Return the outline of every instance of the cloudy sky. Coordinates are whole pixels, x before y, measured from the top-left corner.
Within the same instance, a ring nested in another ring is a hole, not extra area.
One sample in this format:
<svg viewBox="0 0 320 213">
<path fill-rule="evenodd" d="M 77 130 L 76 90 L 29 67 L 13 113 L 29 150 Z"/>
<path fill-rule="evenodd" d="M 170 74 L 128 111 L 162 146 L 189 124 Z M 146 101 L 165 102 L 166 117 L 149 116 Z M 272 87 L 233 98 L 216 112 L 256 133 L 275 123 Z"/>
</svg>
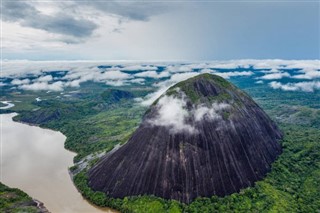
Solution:
<svg viewBox="0 0 320 213">
<path fill-rule="evenodd" d="M 1 5 L 2 41 L 3 59 L 55 60 L 155 60 L 217 60 L 250 58 L 257 59 L 275 58 L 288 59 L 319 59 L 320 36 L 319 21 L 320 5 L 319 1 L 260 0 L 252 1 L 159 1 L 142 1 L 88 1 L 78 0 L 56 1 L 27 1 L 3 0 Z"/>
</svg>

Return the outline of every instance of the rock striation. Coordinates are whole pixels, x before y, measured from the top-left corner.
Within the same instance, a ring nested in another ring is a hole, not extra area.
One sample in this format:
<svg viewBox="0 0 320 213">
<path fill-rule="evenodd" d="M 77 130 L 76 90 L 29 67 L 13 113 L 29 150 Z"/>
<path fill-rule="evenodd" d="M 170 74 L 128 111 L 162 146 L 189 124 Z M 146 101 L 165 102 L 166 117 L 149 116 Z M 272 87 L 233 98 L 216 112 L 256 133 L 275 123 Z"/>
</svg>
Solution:
<svg viewBox="0 0 320 213">
<path fill-rule="evenodd" d="M 107 154 L 93 167 L 89 171 L 89 185 L 93 190 L 105 192 L 109 196 L 116 198 L 122 198 L 126 196 L 143 195 L 153 195 L 168 199 L 174 199 L 188 204 L 197 197 L 206 197 L 214 195 L 222 196 L 237 192 L 241 189 L 253 185 L 255 181 L 262 179 L 271 168 L 271 164 L 281 152 L 281 147 L 278 142 L 282 138 L 282 134 L 276 125 L 260 107 L 245 93 L 232 84 L 219 76 L 207 74 L 202 74 L 181 82 L 168 89 L 150 108 L 144 116 L 142 122 L 126 144 L 111 154 Z"/>
</svg>

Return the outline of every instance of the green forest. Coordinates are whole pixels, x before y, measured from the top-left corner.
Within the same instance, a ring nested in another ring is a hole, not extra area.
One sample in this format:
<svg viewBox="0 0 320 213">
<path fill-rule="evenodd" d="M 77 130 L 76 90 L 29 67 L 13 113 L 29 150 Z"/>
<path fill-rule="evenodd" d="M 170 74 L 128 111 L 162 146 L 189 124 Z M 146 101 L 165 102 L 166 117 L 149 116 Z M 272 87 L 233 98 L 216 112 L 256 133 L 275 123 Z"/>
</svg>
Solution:
<svg viewBox="0 0 320 213">
<path fill-rule="evenodd" d="M 27 213 L 34 213 L 38 212 L 38 209 L 34 206 L 36 205 L 32 198 L 22 191 L 18 189 L 13 188 L 9 188 L 9 187 L 0 183 L 0 212 L 9 213 L 22 213 L 20 212 Z"/>
<path fill-rule="evenodd" d="M 107 206 L 125 212 L 226 212 L 317 212 L 320 207 L 320 143 L 320 130 L 316 128 L 293 125 L 280 126 L 285 134 L 282 142 L 283 152 L 277 160 L 273 163 L 272 170 L 265 179 L 256 183 L 255 186 L 244 189 L 237 193 L 221 198 L 214 196 L 210 198 L 199 198 L 190 204 L 186 205 L 173 200 L 169 201 L 159 198 L 151 196 L 129 197 L 122 199 L 114 199 L 106 197 L 104 193 L 92 191 L 87 184 L 87 178 L 84 171 L 76 175 L 74 179 L 75 183 L 85 197 L 97 205 L 102 206 Z"/>
<path fill-rule="evenodd" d="M 319 212 L 320 208 L 320 109 L 319 102 L 320 94 L 316 92 L 307 94 L 302 92 L 285 92 L 272 90 L 262 85 L 254 85 L 243 78 L 238 78 L 232 82 L 245 91 L 277 122 L 284 134 L 282 142 L 283 152 L 273 164 L 272 169 L 263 180 L 256 182 L 254 186 L 244 189 L 239 192 L 223 197 L 198 198 L 189 205 L 148 195 L 129 197 L 122 199 L 115 199 L 108 197 L 103 193 L 93 191 L 88 187 L 86 170 L 99 160 L 97 156 L 113 149 L 116 145 L 125 143 L 139 124 L 147 108 L 138 104 L 133 98 L 140 98 L 153 91 L 148 84 L 134 87 L 126 86 L 111 89 L 107 86 L 91 82 L 83 83 L 80 93 L 73 93 L 69 98 L 53 99 L 57 94 L 51 93 L 24 91 L 16 93 L 9 90 L 1 92 L 4 98 L 17 100 L 16 106 L 0 113 L 8 113 L 15 112 L 19 113 L 13 120 L 28 123 L 60 131 L 68 137 L 64 147 L 79 154 L 74 158 L 75 166 L 70 168 L 75 184 L 84 197 L 96 205 L 113 208 L 123 212 L 220 212 Z M 33 212 L 33 207 L 24 207 L 23 211 L 19 206 L 21 202 L 30 201 L 30 197 L 18 190 L 8 188 L 1 184 L 0 195 L 2 199 L 0 208 L 2 212 L 13 212 L 9 210 L 16 206 L 17 212 Z M 89 161 L 87 168 L 82 171 L 78 169 L 78 163 L 82 160 Z M 37 102 L 33 99 L 39 96 L 43 97 L 43 101 Z M 86 159 L 90 154 L 94 158 Z M 12 196 L 11 189 L 16 196 Z"/>
</svg>

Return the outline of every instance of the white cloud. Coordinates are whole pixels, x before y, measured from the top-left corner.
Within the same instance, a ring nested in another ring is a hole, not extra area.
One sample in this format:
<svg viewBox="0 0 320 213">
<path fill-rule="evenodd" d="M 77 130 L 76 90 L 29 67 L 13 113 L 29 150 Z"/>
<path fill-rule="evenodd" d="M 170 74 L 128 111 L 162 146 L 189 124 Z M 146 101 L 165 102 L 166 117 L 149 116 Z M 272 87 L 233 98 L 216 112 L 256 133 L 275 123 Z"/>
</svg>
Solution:
<svg viewBox="0 0 320 213">
<path fill-rule="evenodd" d="M 209 108 L 205 106 L 201 106 L 197 108 L 194 112 L 194 115 L 195 121 L 201 121 L 201 120 L 206 118 L 211 120 L 215 120 L 220 119 L 222 118 L 220 114 L 218 113 L 222 111 L 222 110 L 230 108 L 230 105 L 225 103 L 213 103 L 211 107 L 212 108 Z"/>
<path fill-rule="evenodd" d="M 104 80 L 111 80 L 128 79 L 133 77 L 130 74 L 124 73 L 120 71 L 108 71 L 101 74 L 102 75 L 97 76 L 97 79 L 92 79 L 95 80 L 99 81 Z"/>
<path fill-rule="evenodd" d="M 79 87 L 80 83 L 86 82 L 87 81 L 91 81 L 103 83 L 113 86 L 121 86 L 127 84 L 127 79 L 129 79 L 133 78 L 133 76 L 129 74 L 122 72 L 118 70 L 108 70 L 104 72 L 100 69 L 96 67 L 91 67 L 86 68 L 75 68 L 70 71 L 67 75 L 62 78 L 70 81 L 66 83 L 66 86 L 77 87 Z"/>
<path fill-rule="evenodd" d="M 128 65 L 126 66 L 122 67 L 124 68 L 119 68 L 119 70 L 132 71 L 142 71 L 153 70 L 155 71 L 159 69 L 155 66 L 147 65 L 146 66 L 140 65 Z"/>
<path fill-rule="evenodd" d="M 192 72 L 194 68 L 194 65 L 190 64 L 191 65 L 170 65 L 166 67 L 166 71 L 173 73 L 186 72 Z"/>
<path fill-rule="evenodd" d="M 209 68 L 218 69 L 236 69 L 240 67 L 244 68 L 248 68 L 250 66 L 250 62 L 245 61 L 241 60 L 232 60 L 228 61 L 220 61 L 214 62 L 209 65 Z"/>
<path fill-rule="evenodd" d="M 261 80 L 259 80 L 254 83 L 258 84 L 263 84 L 263 81 Z"/>
<path fill-rule="evenodd" d="M 112 86 L 120 86 L 127 85 L 127 82 L 122 80 L 109 80 L 105 81 L 106 84 Z"/>
<path fill-rule="evenodd" d="M 308 80 L 320 78 L 320 71 L 311 69 L 305 69 L 300 72 L 303 72 L 303 74 L 301 74 L 292 76 L 292 78 L 299 79 L 310 79 Z"/>
<path fill-rule="evenodd" d="M 320 89 L 320 81 L 309 81 L 305 82 L 291 83 L 283 84 L 279 82 L 273 81 L 269 83 L 269 86 L 274 89 L 280 89 L 286 91 L 300 91 L 309 92 L 313 92 Z"/>
<path fill-rule="evenodd" d="M 163 87 L 161 87 L 156 91 L 152 93 L 149 94 L 142 99 L 141 98 L 141 103 L 139 103 L 143 106 L 148 106 L 150 105 L 164 93 L 170 86 L 165 87 L 164 85 Z"/>
<path fill-rule="evenodd" d="M 47 76 L 42 76 L 37 79 L 37 81 L 42 82 L 48 82 L 53 80 L 53 77 L 50 75 L 45 75 Z"/>
<path fill-rule="evenodd" d="M 297 79 L 306 79 L 311 80 L 320 78 L 319 64 L 320 60 L 244 60 L 216 61 L 201 63 L 195 63 L 185 64 L 169 62 L 150 62 L 148 65 L 146 62 L 114 61 L 36 61 L 13 61 L 3 60 L 2 77 L 7 77 L 16 78 L 10 83 L 13 85 L 26 85 L 31 83 L 27 78 L 29 76 L 40 76 L 32 82 L 44 82 L 59 81 L 59 79 L 53 79 L 49 72 L 52 71 L 68 71 L 67 75 L 61 78 L 64 82 L 62 87 L 79 87 L 82 82 L 91 81 L 103 83 L 116 86 L 134 83 L 143 84 L 147 77 L 158 79 L 165 77 L 170 78 L 159 82 L 153 85 L 159 89 L 154 93 L 150 94 L 144 99 L 143 104 L 150 104 L 159 97 L 165 91 L 171 86 L 181 81 L 202 73 L 210 73 L 219 75 L 225 78 L 229 78 L 233 76 L 249 76 L 254 75 L 254 71 L 234 71 L 222 72 L 212 69 L 217 68 L 222 68 L 235 69 L 239 67 L 247 67 L 254 66 L 254 68 L 265 69 L 258 71 L 266 74 L 256 81 L 260 83 L 262 79 L 271 80 L 276 79 L 280 79 L 284 77 L 289 77 Z M 278 69 L 290 69 L 295 68 L 301 70 L 291 75 Z M 124 70 L 134 71 L 137 70 L 143 70 L 143 72 L 134 74 L 122 72 Z M 97 66 L 104 64 L 111 66 L 111 68 L 99 69 Z M 163 72 L 156 72 L 159 66 L 167 67 Z M 199 72 L 195 72 L 194 69 L 200 69 Z M 124 67 L 118 67 L 119 63 Z"/>
<path fill-rule="evenodd" d="M 273 73 L 277 73 L 282 72 L 277 69 L 273 68 L 272 69 L 268 70 L 270 69 L 266 70 L 259 70 L 260 72 L 268 74 Z"/>
<path fill-rule="evenodd" d="M 259 78 L 261 79 L 268 80 L 281 79 L 285 77 L 290 77 L 290 74 L 286 72 L 281 72 L 279 73 L 275 73 L 267 74 Z"/>
<path fill-rule="evenodd" d="M 170 96 L 163 96 L 158 102 L 158 115 L 152 120 L 147 121 L 149 122 L 153 125 L 170 127 L 170 131 L 174 133 L 183 132 L 195 133 L 196 129 L 192 126 L 191 125 L 186 123 L 186 119 L 188 118 L 188 112 L 186 108 L 186 101 L 183 99 L 177 98 Z"/>
<path fill-rule="evenodd" d="M 84 82 L 80 80 L 82 79 L 76 79 L 78 80 L 69 81 L 64 84 L 64 86 L 69 87 L 80 87 L 80 83 Z"/>
<path fill-rule="evenodd" d="M 223 118 L 220 114 L 222 111 L 230 108 L 230 105 L 225 103 L 213 103 L 210 107 L 204 106 L 197 106 L 193 105 L 193 108 L 188 111 L 187 106 L 186 98 L 184 93 L 180 92 L 180 97 L 166 96 L 166 95 L 160 98 L 156 106 L 158 111 L 156 117 L 151 120 L 147 120 L 150 124 L 158 126 L 167 126 L 172 133 L 187 132 L 191 134 L 194 134 L 198 132 L 197 128 L 192 124 L 188 123 L 188 121 L 194 121 L 198 122 L 204 119 L 211 120 L 218 120 Z"/>
<path fill-rule="evenodd" d="M 250 76 L 254 74 L 253 72 L 249 71 L 235 71 L 233 72 L 216 72 L 212 73 L 215 74 L 227 79 L 231 77 L 238 76 Z"/>
<path fill-rule="evenodd" d="M 30 80 L 29 79 L 25 79 L 21 80 L 19 79 L 15 79 L 11 81 L 11 84 L 14 85 L 18 85 L 29 84 L 30 82 Z"/>
<path fill-rule="evenodd" d="M 159 73 L 155 71 L 147 71 L 145 72 L 136 73 L 134 76 L 137 77 L 141 77 L 156 78 L 158 79 L 159 78 L 169 77 L 170 75 L 170 73 L 166 71 L 163 71 Z"/>
<path fill-rule="evenodd" d="M 201 68 L 200 73 L 213 73 L 214 71 L 214 70 L 206 68 L 202 69 Z"/>
<path fill-rule="evenodd" d="M 240 67 L 243 68 L 248 68 L 252 66 L 256 69 L 272 69 L 272 71 L 277 71 L 277 69 L 284 69 L 282 68 L 291 69 L 319 69 L 320 65 L 320 60 L 292 60 L 270 59 L 259 60 L 253 59 L 246 59 L 244 60 L 239 60 L 219 61 L 215 61 L 207 63 L 203 68 L 222 69 L 236 69 Z"/>
<path fill-rule="evenodd" d="M 245 64 L 246 66 L 251 65 L 255 68 L 258 69 L 272 69 L 274 70 L 286 68 L 284 69 L 319 69 L 320 65 L 320 60 L 284 60 L 276 59 L 256 60 L 250 59 L 248 60 L 234 60 L 235 64 Z"/>
<path fill-rule="evenodd" d="M 304 69 L 311 69 L 315 70 L 316 69 L 320 69 L 320 60 L 286 60 L 288 61 L 284 60 L 283 59 L 282 63 L 285 64 L 287 69 L 293 69 L 297 68 Z"/>
<path fill-rule="evenodd" d="M 36 91 L 41 90 L 60 91 L 64 90 L 63 89 L 63 82 L 59 81 L 57 82 L 53 82 L 55 83 L 50 84 L 46 82 L 38 82 L 31 84 L 22 85 L 18 88 L 22 89 L 27 90 L 32 90 Z"/>
<path fill-rule="evenodd" d="M 170 79 L 161 82 L 157 84 L 154 85 L 160 88 L 156 91 L 147 95 L 143 100 L 141 103 L 144 106 L 148 106 L 150 105 L 157 99 L 168 89 L 175 84 L 179 82 L 195 76 L 200 74 L 199 73 L 193 72 L 189 73 L 178 73 L 171 76 Z"/>
<path fill-rule="evenodd" d="M 141 78 L 137 78 L 135 79 L 131 79 L 130 81 L 131 83 L 144 84 L 145 83 L 145 79 Z"/>
<path fill-rule="evenodd" d="M 183 81 L 189 78 L 199 75 L 200 74 L 196 72 L 192 72 L 190 73 L 181 73 L 173 74 L 168 81 L 168 82 L 173 83 L 177 83 L 181 81 Z"/>
</svg>

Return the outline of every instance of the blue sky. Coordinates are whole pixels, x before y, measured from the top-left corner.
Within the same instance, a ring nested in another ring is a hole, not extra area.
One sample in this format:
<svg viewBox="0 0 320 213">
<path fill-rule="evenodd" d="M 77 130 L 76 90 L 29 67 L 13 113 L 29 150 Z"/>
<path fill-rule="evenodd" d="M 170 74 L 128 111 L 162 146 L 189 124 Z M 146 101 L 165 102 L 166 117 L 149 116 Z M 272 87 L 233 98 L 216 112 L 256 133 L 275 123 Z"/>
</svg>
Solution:
<svg viewBox="0 0 320 213">
<path fill-rule="evenodd" d="M 145 3 L 137 1 L 82 1 L 78 0 L 58 1 L 6 1 L 2 1 L 2 37 L 3 59 L 55 60 L 68 60 L 73 59 L 84 60 L 217 60 L 240 59 L 320 59 L 320 1 L 205 1 L 199 2 L 175 1 L 151 2 Z"/>
</svg>

